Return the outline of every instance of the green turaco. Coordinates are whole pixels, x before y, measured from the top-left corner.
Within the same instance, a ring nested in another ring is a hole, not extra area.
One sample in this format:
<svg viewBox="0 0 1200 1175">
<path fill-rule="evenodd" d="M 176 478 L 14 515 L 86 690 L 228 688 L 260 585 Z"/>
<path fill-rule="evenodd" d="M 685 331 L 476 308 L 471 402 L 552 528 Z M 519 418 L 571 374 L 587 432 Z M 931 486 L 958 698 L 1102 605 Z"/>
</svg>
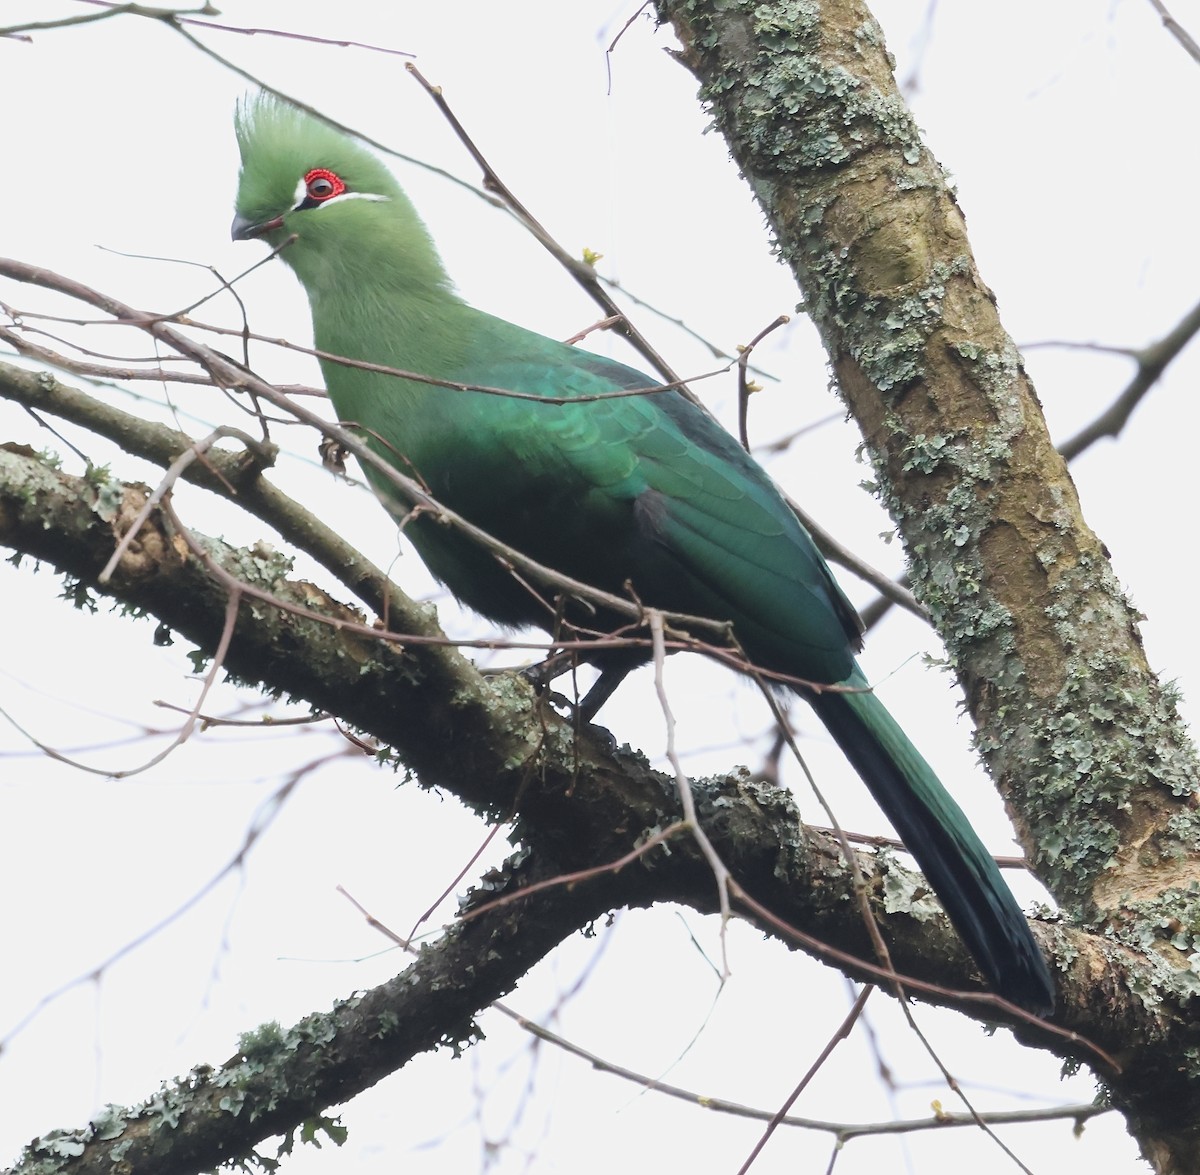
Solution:
<svg viewBox="0 0 1200 1175">
<path fill-rule="evenodd" d="M 323 123 L 282 102 L 258 97 L 240 107 L 236 121 L 242 164 L 232 236 L 274 245 L 308 292 L 317 347 L 323 352 L 463 384 L 522 392 L 525 398 L 451 389 L 322 360 L 323 373 L 337 415 L 401 471 L 420 480 L 435 498 L 500 540 L 569 577 L 655 608 L 727 621 L 752 663 L 795 682 L 790 686 L 812 706 L 911 851 L 994 991 L 1040 1014 L 1053 1007 L 1053 985 L 1045 961 L 1015 900 L 965 816 L 873 692 L 855 661 L 861 626 L 812 541 L 762 469 L 710 417 L 677 392 L 603 398 L 603 393 L 654 386 L 654 379 L 617 362 L 532 332 L 469 306 L 455 293 L 426 229 L 392 175 L 371 153 Z M 456 529 L 419 516 L 405 530 L 434 575 L 463 603 L 498 625 L 555 628 L 557 609 Z M 589 719 L 628 671 L 650 655 L 645 647 L 588 651 L 601 676 L 581 706 Z M 566 603 L 566 618 L 594 630 L 611 630 L 628 619 Z M 368 467 L 366 473 L 384 504 L 400 518 L 409 508 L 385 479 Z M 842 691 L 816 690 L 803 683 L 850 687 Z"/>
</svg>

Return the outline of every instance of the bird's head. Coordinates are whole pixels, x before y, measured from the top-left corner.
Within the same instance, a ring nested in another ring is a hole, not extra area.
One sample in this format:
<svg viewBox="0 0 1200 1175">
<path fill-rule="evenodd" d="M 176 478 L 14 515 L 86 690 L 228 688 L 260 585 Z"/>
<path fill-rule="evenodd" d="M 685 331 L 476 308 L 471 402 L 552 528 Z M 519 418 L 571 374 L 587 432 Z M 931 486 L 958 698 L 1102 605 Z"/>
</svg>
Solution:
<svg viewBox="0 0 1200 1175">
<path fill-rule="evenodd" d="M 234 121 L 242 163 L 231 235 L 236 240 L 260 238 L 274 247 L 283 246 L 281 257 L 293 267 L 313 295 L 331 274 L 354 271 L 380 262 L 383 256 L 419 271 L 430 257 L 440 269 L 423 225 L 392 175 L 377 158 L 348 136 L 294 106 L 266 95 L 258 95 L 239 104 Z"/>
</svg>

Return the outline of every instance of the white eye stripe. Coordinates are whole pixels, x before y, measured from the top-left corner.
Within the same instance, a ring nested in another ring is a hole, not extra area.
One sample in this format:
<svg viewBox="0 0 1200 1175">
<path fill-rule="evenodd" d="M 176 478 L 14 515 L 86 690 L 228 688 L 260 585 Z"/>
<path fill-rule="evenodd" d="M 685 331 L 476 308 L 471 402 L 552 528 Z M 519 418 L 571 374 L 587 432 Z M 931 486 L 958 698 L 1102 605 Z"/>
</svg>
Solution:
<svg viewBox="0 0 1200 1175">
<path fill-rule="evenodd" d="M 354 191 L 347 191 L 318 203 L 317 208 L 326 207 L 341 201 L 353 199 L 363 199 L 371 201 L 386 201 L 390 199 L 388 196 L 380 194 Z"/>
</svg>

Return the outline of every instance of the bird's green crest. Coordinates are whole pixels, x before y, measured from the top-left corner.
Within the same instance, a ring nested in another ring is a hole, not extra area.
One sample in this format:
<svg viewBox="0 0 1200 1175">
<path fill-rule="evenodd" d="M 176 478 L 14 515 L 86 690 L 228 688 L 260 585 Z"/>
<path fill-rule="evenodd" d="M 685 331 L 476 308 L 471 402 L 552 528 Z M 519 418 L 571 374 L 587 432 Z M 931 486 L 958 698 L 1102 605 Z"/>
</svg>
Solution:
<svg viewBox="0 0 1200 1175">
<path fill-rule="evenodd" d="M 446 291 L 450 285 L 426 228 L 389 170 L 368 149 L 318 118 L 283 100 L 262 93 L 239 103 L 234 123 L 242 160 L 233 231 L 238 238 L 259 237 L 282 249 L 282 259 L 297 271 L 312 300 L 334 289 L 368 291 L 385 285 Z M 341 188 L 316 194 L 308 181 L 318 172 Z M 379 258 L 389 256 L 393 263 L 380 269 Z"/>
<path fill-rule="evenodd" d="M 235 129 L 242 162 L 236 206 L 239 214 L 254 221 L 265 221 L 295 208 L 297 187 L 312 168 L 327 168 L 338 173 L 353 191 L 403 199 L 399 187 L 387 168 L 371 153 L 334 128 L 294 106 L 264 93 L 240 101 L 236 110 Z"/>
</svg>

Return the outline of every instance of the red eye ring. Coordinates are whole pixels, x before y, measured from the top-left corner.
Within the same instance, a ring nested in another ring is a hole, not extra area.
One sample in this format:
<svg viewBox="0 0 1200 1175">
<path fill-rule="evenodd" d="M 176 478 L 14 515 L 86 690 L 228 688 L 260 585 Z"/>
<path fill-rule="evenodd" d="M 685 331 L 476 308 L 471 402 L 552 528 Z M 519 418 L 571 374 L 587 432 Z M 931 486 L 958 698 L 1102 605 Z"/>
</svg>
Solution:
<svg viewBox="0 0 1200 1175">
<path fill-rule="evenodd" d="M 324 168 L 315 168 L 306 173 L 304 179 L 305 189 L 308 199 L 320 203 L 336 197 L 346 191 L 346 184 L 336 173 Z"/>
</svg>

